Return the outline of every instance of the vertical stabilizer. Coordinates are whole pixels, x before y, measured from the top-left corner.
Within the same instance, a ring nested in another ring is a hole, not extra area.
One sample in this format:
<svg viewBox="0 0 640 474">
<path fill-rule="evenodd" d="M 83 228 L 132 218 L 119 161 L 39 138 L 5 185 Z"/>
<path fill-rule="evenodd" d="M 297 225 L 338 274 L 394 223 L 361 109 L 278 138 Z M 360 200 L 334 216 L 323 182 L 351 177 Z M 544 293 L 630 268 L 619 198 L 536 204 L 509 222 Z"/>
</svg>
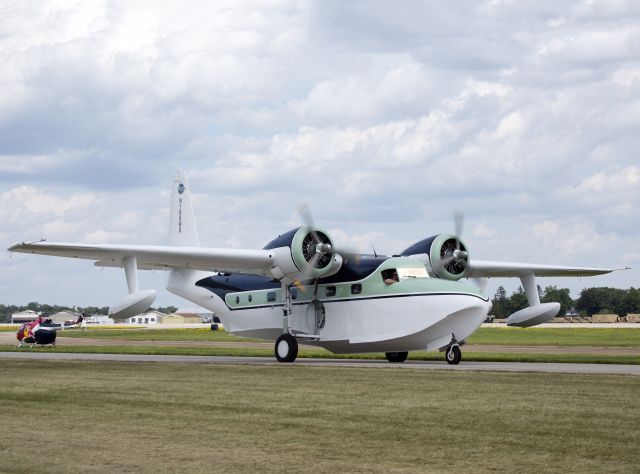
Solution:
<svg viewBox="0 0 640 474">
<path fill-rule="evenodd" d="M 169 246 L 192 247 L 199 247 L 200 243 L 192 204 L 189 184 L 186 174 L 183 170 L 178 170 L 176 176 L 172 189 L 169 232 Z"/>
</svg>

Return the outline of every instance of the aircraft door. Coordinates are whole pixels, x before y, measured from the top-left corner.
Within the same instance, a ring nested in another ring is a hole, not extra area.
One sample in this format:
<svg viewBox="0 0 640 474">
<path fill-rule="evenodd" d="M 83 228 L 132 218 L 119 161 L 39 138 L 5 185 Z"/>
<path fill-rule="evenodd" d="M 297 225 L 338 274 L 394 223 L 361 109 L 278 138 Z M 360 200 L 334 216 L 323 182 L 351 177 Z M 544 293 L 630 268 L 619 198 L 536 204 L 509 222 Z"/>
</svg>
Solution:
<svg viewBox="0 0 640 474">
<path fill-rule="evenodd" d="M 306 326 L 308 331 L 313 334 L 318 334 L 321 329 L 324 328 L 325 322 L 325 308 L 323 303 L 317 300 L 310 303 L 307 307 L 305 317 Z"/>
</svg>

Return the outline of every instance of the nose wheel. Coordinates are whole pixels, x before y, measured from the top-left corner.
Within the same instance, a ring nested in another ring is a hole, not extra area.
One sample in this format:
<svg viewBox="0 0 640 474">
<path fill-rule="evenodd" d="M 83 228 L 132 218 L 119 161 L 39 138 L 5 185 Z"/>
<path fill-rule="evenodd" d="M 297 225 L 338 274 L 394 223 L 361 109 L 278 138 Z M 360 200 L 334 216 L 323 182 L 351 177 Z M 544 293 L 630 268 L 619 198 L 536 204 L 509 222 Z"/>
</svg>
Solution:
<svg viewBox="0 0 640 474">
<path fill-rule="evenodd" d="M 461 360 L 461 350 L 459 344 L 453 344 L 446 350 L 445 357 L 447 363 L 454 365 L 458 364 Z"/>
<path fill-rule="evenodd" d="M 275 344 L 275 353 L 276 359 L 280 362 L 292 362 L 296 359 L 298 352 L 298 344 L 296 338 L 290 334 L 286 333 L 279 336 Z"/>
</svg>

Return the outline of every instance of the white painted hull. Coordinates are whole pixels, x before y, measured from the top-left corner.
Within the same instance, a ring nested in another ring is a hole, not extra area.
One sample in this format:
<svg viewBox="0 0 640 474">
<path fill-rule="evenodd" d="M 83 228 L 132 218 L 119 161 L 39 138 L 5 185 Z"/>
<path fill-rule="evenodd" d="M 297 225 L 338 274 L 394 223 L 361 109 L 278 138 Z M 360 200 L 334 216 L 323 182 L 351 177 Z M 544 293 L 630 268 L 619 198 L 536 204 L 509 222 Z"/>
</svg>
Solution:
<svg viewBox="0 0 640 474">
<path fill-rule="evenodd" d="M 318 345 L 336 353 L 379 352 L 425 350 L 437 350 L 449 343 L 453 334 L 458 341 L 464 340 L 480 326 L 491 308 L 491 304 L 476 297 L 464 295 L 425 295 L 345 301 L 325 304 L 325 326 L 317 332 L 321 339 L 308 343 Z M 275 339 L 282 333 L 283 317 L 282 307 L 263 308 L 229 311 L 224 316 L 219 313 L 222 321 L 232 333 L 248 337 Z M 292 332 L 315 334 L 315 312 L 312 304 L 295 305 L 290 321 Z"/>
<path fill-rule="evenodd" d="M 473 295 L 461 294 L 424 293 L 380 298 L 353 299 L 338 301 L 324 301 L 325 315 L 325 326 L 316 332 L 315 306 L 307 303 L 294 305 L 290 321 L 291 330 L 296 333 L 311 334 L 317 333 L 321 339 L 308 343 L 318 345 L 336 353 L 379 352 L 425 350 L 437 350 L 449 343 L 453 334 L 458 341 L 463 341 L 482 324 L 491 307 L 491 303 Z M 221 320 L 227 331 L 237 335 L 274 340 L 283 333 L 283 314 L 282 305 L 230 310 L 223 300 L 207 291 L 188 283 L 203 276 L 198 272 L 193 272 L 189 279 L 185 273 L 173 286 L 170 279 L 168 288 L 181 296 L 214 312 Z"/>
</svg>

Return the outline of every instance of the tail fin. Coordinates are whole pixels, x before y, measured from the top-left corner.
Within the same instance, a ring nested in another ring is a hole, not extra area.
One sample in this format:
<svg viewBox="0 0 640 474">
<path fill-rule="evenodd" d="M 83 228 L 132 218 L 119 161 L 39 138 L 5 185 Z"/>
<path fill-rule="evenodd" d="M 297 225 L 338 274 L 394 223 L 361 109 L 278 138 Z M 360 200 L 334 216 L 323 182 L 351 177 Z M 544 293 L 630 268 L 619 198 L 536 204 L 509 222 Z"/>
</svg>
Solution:
<svg viewBox="0 0 640 474">
<path fill-rule="evenodd" d="M 192 205 L 190 189 L 186 174 L 182 170 L 178 170 L 177 172 L 172 191 L 169 232 L 169 246 L 192 247 L 200 247 L 200 242 Z"/>
</svg>

